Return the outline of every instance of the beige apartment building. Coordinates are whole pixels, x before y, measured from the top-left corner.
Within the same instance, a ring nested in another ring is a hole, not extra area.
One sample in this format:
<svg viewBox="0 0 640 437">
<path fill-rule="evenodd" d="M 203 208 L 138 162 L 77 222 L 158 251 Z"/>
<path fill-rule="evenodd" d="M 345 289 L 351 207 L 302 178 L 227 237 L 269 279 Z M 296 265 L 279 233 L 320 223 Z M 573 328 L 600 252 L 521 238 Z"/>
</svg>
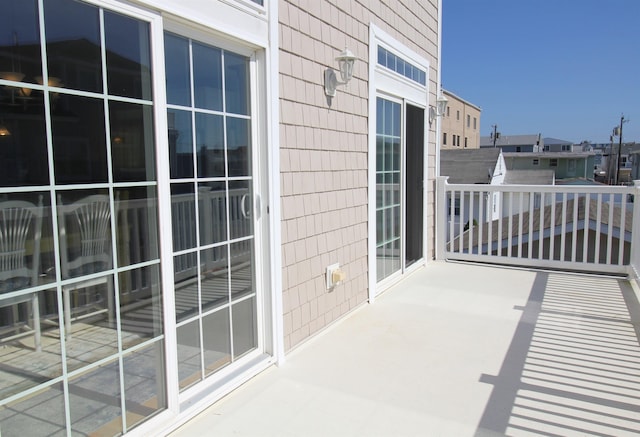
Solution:
<svg viewBox="0 0 640 437">
<path fill-rule="evenodd" d="M 442 120 L 441 145 L 442 149 L 475 149 L 480 147 L 480 124 L 481 108 L 444 89 L 443 93 L 448 100 L 447 108 Z"/>
<path fill-rule="evenodd" d="M 258 373 L 285 360 L 288 352 L 434 258 L 434 200 L 440 117 L 429 117 L 440 91 L 441 0 L 385 2 L 381 0 L 67 0 L 23 1 L 10 1 L 0 19 L 0 434 L 4 437 L 19 435 L 162 435 L 180 425 Z"/>
</svg>

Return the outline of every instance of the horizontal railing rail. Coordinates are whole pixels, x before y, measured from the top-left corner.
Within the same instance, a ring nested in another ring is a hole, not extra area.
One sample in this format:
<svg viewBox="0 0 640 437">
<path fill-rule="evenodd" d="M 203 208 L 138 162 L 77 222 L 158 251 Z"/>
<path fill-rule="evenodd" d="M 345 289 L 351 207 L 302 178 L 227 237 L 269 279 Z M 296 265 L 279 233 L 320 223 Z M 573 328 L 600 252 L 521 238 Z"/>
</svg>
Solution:
<svg viewBox="0 0 640 437">
<path fill-rule="evenodd" d="M 437 240 L 436 255 L 437 259 L 462 260 L 545 268 L 629 275 L 637 276 L 639 227 L 640 202 L 633 202 L 640 189 L 634 186 L 555 185 L 551 186 L 466 184 L 449 184 L 446 176 L 437 179 Z"/>
</svg>

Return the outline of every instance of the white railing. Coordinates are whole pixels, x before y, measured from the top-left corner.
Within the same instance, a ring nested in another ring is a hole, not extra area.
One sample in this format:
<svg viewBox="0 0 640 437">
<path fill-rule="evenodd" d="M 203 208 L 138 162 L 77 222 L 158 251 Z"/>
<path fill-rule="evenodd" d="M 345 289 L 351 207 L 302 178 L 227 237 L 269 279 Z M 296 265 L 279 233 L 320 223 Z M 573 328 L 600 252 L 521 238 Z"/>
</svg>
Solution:
<svg viewBox="0 0 640 437">
<path fill-rule="evenodd" d="M 640 199 L 640 188 L 619 186 L 563 186 L 477 185 L 447 184 L 447 177 L 439 177 L 437 181 L 437 230 L 436 257 L 440 259 L 459 260 L 604 273 L 623 274 L 637 277 L 640 254 L 640 218 L 640 202 L 633 202 L 634 198 Z"/>
</svg>

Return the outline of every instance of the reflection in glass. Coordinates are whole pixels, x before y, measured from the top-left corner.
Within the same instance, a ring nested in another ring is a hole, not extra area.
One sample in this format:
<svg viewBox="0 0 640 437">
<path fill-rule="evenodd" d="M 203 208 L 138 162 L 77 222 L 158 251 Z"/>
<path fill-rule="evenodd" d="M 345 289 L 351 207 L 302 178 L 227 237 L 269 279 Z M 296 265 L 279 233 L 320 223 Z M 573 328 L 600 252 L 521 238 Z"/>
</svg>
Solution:
<svg viewBox="0 0 640 437">
<path fill-rule="evenodd" d="M 39 24 L 36 0 L 12 0 L 9 5 L 4 4 L 0 18 L 0 59 L 0 78 L 8 80 L 14 80 L 34 83 L 35 77 L 42 75 L 41 64 Z M 28 89 L 23 95 L 27 97 Z"/>
<path fill-rule="evenodd" d="M 62 375 L 61 349 L 58 313 L 58 302 L 55 289 L 36 292 L 29 292 L 10 298 L 6 298 L 0 293 L 0 363 L 0 400 L 20 392 Z"/>
<path fill-rule="evenodd" d="M 126 413 L 126 423 L 128 430 L 140 422 L 147 419 L 166 407 L 166 390 L 164 380 L 164 350 L 162 341 L 157 341 L 151 345 L 124 356 L 123 363 Z"/>
<path fill-rule="evenodd" d="M 131 187 L 115 189 L 116 198 L 115 207 L 118 213 L 117 218 L 117 252 L 118 266 L 122 267 L 159 258 L 157 196 L 155 187 Z"/>
<path fill-rule="evenodd" d="M 228 117 L 226 121 L 227 129 L 227 141 L 228 167 L 229 176 L 251 176 L 251 151 L 250 128 L 250 120 Z"/>
<path fill-rule="evenodd" d="M 225 245 L 200 251 L 200 269 L 201 291 L 202 311 L 204 312 L 229 302 L 229 273 L 227 253 L 228 247 Z"/>
<path fill-rule="evenodd" d="M 247 57 L 225 51 L 224 57 L 225 69 L 225 91 L 226 111 L 232 113 L 245 115 L 249 115 L 250 110 L 249 95 L 249 61 Z"/>
<path fill-rule="evenodd" d="M 90 98 L 59 94 L 54 98 L 52 93 L 52 99 L 56 99 L 55 105 L 52 109 L 52 127 L 55 169 L 55 178 L 57 183 L 92 183 L 107 182 L 107 163 L 104 104 L 102 100 Z"/>
<path fill-rule="evenodd" d="M 63 320 L 65 331 L 65 337 L 68 371 L 74 370 L 117 353 L 117 337 L 115 307 L 115 296 L 113 286 L 113 275 L 84 281 L 63 287 Z"/>
<path fill-rule="evenodd" d="M 231 354 L 229 318 L 229 309 L 225 308 L 220 311 L 218 311 L 203 317 L 203 342 L 204 356 L 205 376 L 212 373 L 231 362 Z"/>
<path fill-rule="evenodd" d="M 169 109 L 167 114 L 168 122 L 168 138 L 169 148 L 170 170 L 171 179 L 193 177 L 193 151 L 192 132 L 191 113 L 189 112 Z"/>
<path fill-rule="evenodd" d="M 205 245 L 220 242 L 227 240 L 226 195 L 226 186 L 225 182 L 210 182 L 198 184 L 199 212 L 200 240 L 201 245 Z"/>
<path fill-rule="evenodd" d="M 196 142 L 198 166 L 198 177 L 225 177 L 225 170 L 224 137 L 223 118 L 222 116 L 200 113 L 196 113 Z"/>
<path fill-rule="evenodd" d="M 193 56 L 194 95 L 195 103 L 195 107 L 213 110 L 222 110 L 222 89 L 221 50 L 195 42 L 192 44 Z"/>
<path fill-rule="evenodd" d="M 72 429 L 75 433 L 85 435 L 95 435 L 99 429 L 115 423 L 115 432 L 112 429 L 111 433 L 119 433 L 122 429 L 120 419 L 122 415 L 119 370 L 118 360 L 114 360 L 75 377 L 69 380 L 69 399 L 71 422 Z"/>
<path fill-rule="evenodd" d="M 171 191 L 172 228 L 173 244 L 173 250 L 178 251 L 196 247 L 196 219 L 194 184 L 171 184 Z"/>
<path fill-rule="evenodd" d="M 231 267 L 231 287 L 232 299 L 235 300 L 247 295 L 255 292 L 253 285 L 255 283 L 254 278 L 253 259 L 254 243 L 254 239 L 250 239 L 235 243 L 230 245 Z"/>
<path fill-rule="evenodd" d="M 253 234 L 253 220 L 252 216 L 253 212 L 253 194 L 251 189 L 252 185 L 251 179 L 244 181 L 229 181 L 230 233 L 232 239 L 246 237 Z"/>
<path fill-rule="evenodd" d="M 106 59 L 108 87 L 109 94 L 151 100 L 151 80 L 149 34 L 149 23 L 133 19 L 113 12 L 105 11 L 104 15 L 105 31 Z"/>
<path fill-rule="evenodd" d="M 61 270 L 63 279 L 85 275 L 111 269 L 113 265 L 111 249 L 111 219 L 110 200 L 107 190 L 83 190 L 79 191 L 65 191 L 58 194 L 58 220 L 60 240 Z"/>
<path fill-rule="evenodd" d="M 119 298 L 122 348 L 125 349 L 162 334 L 163 330 L 162 319 L 162 299 L 159 269 L 158 264 L 146 267 L 120 272 L 118 276 L 119 282 Z"/>
<path fill-rule="evenodd" d="M 150 181 L 155 180 L 155 162 L 153 138 L 153 106 L 111 101 L 109 105 L 111 136 L 111 142 L 113 169 L 113 177 L 115 182 L 134 181 Z"/>
<path fill-rule="evenodd" d="M 190 85 L 190 73 L 189 42 L 187 39 L 168 33 L 164 33 L 165 57 L 165 65 L 166 83 L 167 103 L 185 106 L 190 106 L 191 102 Z"/>
<path fill-rule="evenodd" d="M 255 297 L 233 304 L 232 309 L 233 341 L 234 360 L 257 347 L 257 335 Z"/>
<path fill-rule="evenodd" d="M 27 99 L 21 88 L 13 87 L 0 87 L 0 126 L 9 135 L 0 135 L 0 186 L 45 185 L 49 183 L 48 157 L 46 142 L 45 119 L 43 100 Z M 0 71 L 0 78 L 4 74 Z"/>
<path fill-rule="evenodd" d="M 174 279 L 176 318 L 177 322 L 183 321 L 198 314 L 199 310 L 198 282 L 197 257 L 196 252 L 180 255 L 174 257 Z"/>
<path fill-rule="evenodd" d="M 47 38 L 47 54 L 49 78 L 50 85 L 95 92 L 102 92 L 102 68 L 98 8 L 85 3 L 72 0 L 46 0 L 44 4 L 45 30 Z"/>
<path fill-rule="evenodd" d="M 28 395 L 8 405 L 0 406 L 0 422 L 3 436 L 49 435 L 66 436 L 66 428 L 64 391 L 62 383 L 58 383 Z"/>
<path fill-rule="evenodd" d="M 199 319 L 177 328 L 177 347 L 178 365 L 179 387 L 181 391 L 202 379 L 201 360 L 200 335 Z"/>
</svg>

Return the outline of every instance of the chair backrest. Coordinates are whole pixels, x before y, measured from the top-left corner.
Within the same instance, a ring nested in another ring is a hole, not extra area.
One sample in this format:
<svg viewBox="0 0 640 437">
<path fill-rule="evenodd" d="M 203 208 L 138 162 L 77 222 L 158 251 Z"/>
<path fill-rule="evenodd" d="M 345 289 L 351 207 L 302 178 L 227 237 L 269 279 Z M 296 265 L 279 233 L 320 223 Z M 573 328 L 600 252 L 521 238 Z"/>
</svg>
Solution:
<svg viewBox="0 0 640 437">
<path fill-rule="evenodd" d="M 111 247 L 111 222 L 110 201 L 108 195 L 91 195 L 64 206 L 60 196 L 58 196 L 58 207 L 60 234 L 61 265 L 63 278 L 92 273 L 111 268 L 112 264 Z M 77 232 L 76 240 L 79 240 L 78 245 L 75 249 L 70 260 L 69 247 L 69 232 Z M 73 231 L 66 226 L 73 225 Z"/>
<path fill-rule="evenodd" d="M 0 202 L 0 280 L 4 284 L 0 286 L 5 292 L 25 287 L 29 285 L 36 286 L 39 272 L 41 230 L 43 213 L 42 196 L 40 196 L 38 205 L 25 201 L 8 201 Z M 27 248 L 28 244 L 33 246 L 31 267 L 27 264 L 26 259 L 28 255 Z"/>
</svg>

